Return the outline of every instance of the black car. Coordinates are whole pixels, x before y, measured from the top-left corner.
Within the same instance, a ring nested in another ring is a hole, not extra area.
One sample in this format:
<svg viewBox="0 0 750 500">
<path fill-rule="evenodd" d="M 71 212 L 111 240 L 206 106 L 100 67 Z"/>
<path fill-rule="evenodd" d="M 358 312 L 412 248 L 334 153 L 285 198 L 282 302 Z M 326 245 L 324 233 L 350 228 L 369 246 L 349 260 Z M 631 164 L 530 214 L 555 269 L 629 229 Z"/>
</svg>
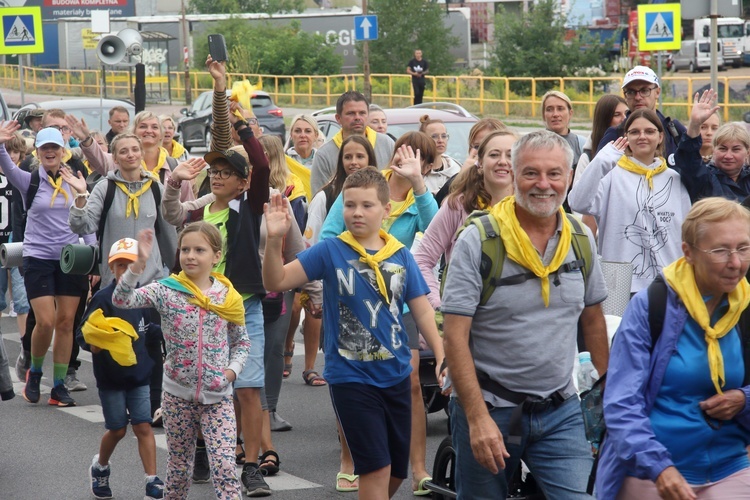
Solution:
<svg viewBox="0 0 750 500">
<path fill-rule="evenodd" d="M 212 117 L 212 105 L 213 91 L 208 91 L 200 94 L 193 104 L 190 109 L 184 107 L 180 112 L 185 116 L 179 120 L 177 131 L 182 139 L 182 143 L 189 152 L 193 147 L 207 148 L 210 144 Z M 251 99 L 252 108 L 264 133 L 279 136 L 283 142 L 285 138 L 285 127 L 282 110 L 276 106 L 268 93 L 261 91 L 257 91 Z M 231 90 L 227 90 L 227 97 L 231 94 Z"/>
</svg>

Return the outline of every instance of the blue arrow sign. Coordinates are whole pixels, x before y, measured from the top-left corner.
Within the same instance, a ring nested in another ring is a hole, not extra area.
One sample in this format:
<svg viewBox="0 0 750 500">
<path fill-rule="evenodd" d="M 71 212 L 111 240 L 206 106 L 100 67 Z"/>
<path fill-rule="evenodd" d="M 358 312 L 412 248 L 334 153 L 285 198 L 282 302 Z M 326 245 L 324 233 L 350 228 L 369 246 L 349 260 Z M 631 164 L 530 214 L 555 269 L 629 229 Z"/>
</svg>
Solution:
<svg viewBox="0 0 750 500">
<path fill-rule="evenodd" d="M 378 40 L 378 21 L 376 15 L 368 15 L 364 16 L 354 16 L 355 41 L 361 41 Z"/>
</svg>

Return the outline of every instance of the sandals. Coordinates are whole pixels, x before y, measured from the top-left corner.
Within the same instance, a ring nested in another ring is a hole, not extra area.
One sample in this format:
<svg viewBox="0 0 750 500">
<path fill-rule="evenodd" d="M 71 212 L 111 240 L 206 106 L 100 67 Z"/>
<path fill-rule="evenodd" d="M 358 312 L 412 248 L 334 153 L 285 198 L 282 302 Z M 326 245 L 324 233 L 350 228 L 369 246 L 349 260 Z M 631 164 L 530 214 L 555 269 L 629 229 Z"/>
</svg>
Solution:
<svg viewBox="0 0 750 500">
<path fill-rule="evenodd" d="M 258 465 L 259 469 L 264 476 L 274 476 L 279 472 L 280 468 L 280 462 L 279 455 L 273 450 L 268 450 L 261 455 L 258 459 Z"/>
<path fill-rule="evenodd" d="M 284 363 L 283 378 L 286 379 L 291 375 L 292 368 L 293 366 L 291 362 L 289 363 Z M 283 356 L 286 358 L 293 358 L 294 354 L 295 343 L 293 341 L 292 346 L 292 350 L 283 352 Z"/>
<path fill-rule="evenodd" d="M 323 377 L 319 375 L 316 371 L 311 369 L 304 371 L 302 375 L 304 380 L 307 385 L 315 387 L 324 386 L 328 384 Z"/>
<path fill-rule="evenodd" d="M 336 490 L 340 492 L 353 492 L 359 490 L 359 475 L 343 473 L 344 472 L 339 472 L 336 476 Z M 350 486 L 341 486 L 340 481 L 346 481 Z"/>
<path fill-rule="evenodd" d="M 238 437 L 237 439 L 236 446 L 243 450 L 239 453 L 236 453 L 236 459 L 235 461 L 236 465 L 240 466 L 246 464 L 246 459 L 245 461 L 246 455 L 244 449 L 242 445 L 244 444 L 242 439 Z"/>
</svg>

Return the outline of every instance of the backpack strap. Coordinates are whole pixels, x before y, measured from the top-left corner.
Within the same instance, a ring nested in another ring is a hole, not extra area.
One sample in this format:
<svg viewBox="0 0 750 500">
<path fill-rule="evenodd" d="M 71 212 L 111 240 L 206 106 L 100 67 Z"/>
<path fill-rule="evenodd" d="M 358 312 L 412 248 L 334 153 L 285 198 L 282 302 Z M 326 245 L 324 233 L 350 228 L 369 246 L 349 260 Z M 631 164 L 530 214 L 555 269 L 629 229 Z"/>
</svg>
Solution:
<svg viewBox="0 0 750 500">
<path fill-rule="evenodd" d="M 647 291 L 648 299 L 648 318 L 651 340 L 651 344 L 650 351 L 653 352 L 656 343 L 661 335 L 664 325 L 667 301 L 667 286 L 666 282 L 660 273 L 648 287 Z"/>
<path fill-rule="evenodd" d="M 567 213 L 565 214 L 572 226 L 572 233 L 571 244 L 577 260 L 582 260 L 582 268 L 581 270 L 585 287 L 587 286 L 588 276 L 591 270 L 592 266 L 593 257 L 587 234 L 584 229 L 581 221 L 576 217 L 571 214 Z"/>
<path fill-rule="evenodd" d="M 25 213 L 29 211 L 33 203 L 33 201 L 38 191 L 40 184 L 40 173 L 38 168 L 31 172 L 30 183 L 26 195 L 24 207 L 25 209 Z"/>
</svg>

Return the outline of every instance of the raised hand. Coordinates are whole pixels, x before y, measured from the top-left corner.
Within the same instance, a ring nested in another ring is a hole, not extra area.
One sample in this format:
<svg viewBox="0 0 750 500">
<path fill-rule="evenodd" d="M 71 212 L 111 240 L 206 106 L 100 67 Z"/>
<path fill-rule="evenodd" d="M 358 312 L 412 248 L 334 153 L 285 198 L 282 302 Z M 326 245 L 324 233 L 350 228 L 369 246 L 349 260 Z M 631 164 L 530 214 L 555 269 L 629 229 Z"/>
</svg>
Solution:
<svg viewBox="0 0 750 500">
<path fill-rule="evenodd" d="M 71 129 L 74 137 L 80 141 L 84 140 L 90 136 L 90 131 L 84 120 L 82 118 L 80 121 L 74 116 L 70 114 L 66 114 L 65 119 L 66 122 Z"/>
<path fill-rule="evenodd" d="M 226 75 L 226 69 L 224 61 L 214 61 L 209 53 L 206 60 L 206 67 L 209 72 L 214 80 L 221 80 L 225 79 Z"/>
<path fill-rule="evenodd" d="M 196 178 L 205 167 L 207 165 L 204 159 L 199 157 L 193 157 L 179 164 L 171 173 L 172 178 L 181 181 L 190 181 Z"/>
<path fill-rule="evenodd" d="M 267 238 L 282 238 L 287 234 L 292 222 L 292 217 L 289 208 L 289 203 L 287 199 L 283 197 L 278 193 L 274 193 L 271 197 L 269 203 L 265 204 L 264 209 L 267 233 Z"/>
<path fill-rule="evenodd" d="M 422 174 L 421 155 L 420 150 L 415 151 L 409 146 L 405 144 L 398 148 L 394 163 L 391 167 L 393 171 L 409 180 L 415 188 L 423 184 Z"/>
<path fill-rule="evenodd" d="M 717 94 L 713 89 L 709 89 L 700 94 L 695 92 L 693 105 L 687 129 L 687 135 L 694 138 L 700 136 L 700 127 L 708 118 L 716 112 L 719 108 L 716 104 Z"/>
<path fill-rule="evenodd" d="M 83 177 L 82 172 L 78 171 L 77 175 L 68 167 L 60 168 L 60 172 L 63 180 L 70 185 L 71 188 L 78 194 L 85 193 L 87 190 L 86 179 Z"/>
<path fill-rule="evenodd" d="M 628 146 L 628 141 L 626 137 L 620 137 L 615 140 L 616 141 L 610 142 L 615 148 L 616 149 L 621 152 L 624 152 Z"/>
<path fill-rule="evenodd" d="M 154 231 L 151 229 L 143 229 L 138 234 L 138 258 L 137 262 L 143 265 L 144 267 L 150 256 L 153 248 L 154 240 Z"/>
<path fill-rule="evenodd" d="M 8 141 L 14 137 L 16 131 L 20 129 L 20 124 L 16 121 L 5 121 L 0 124 L 0 144 L 4 144 Z"/>
<path fill-rule="evenodd" d="M 244 119 L 242 112 L 243 108 L 238 102 L 234 101 L 230 101 L 229 110 L 230 108 L 229 119 L 230 123 L 233 125 L 239 121 Z"/>
</svg>

